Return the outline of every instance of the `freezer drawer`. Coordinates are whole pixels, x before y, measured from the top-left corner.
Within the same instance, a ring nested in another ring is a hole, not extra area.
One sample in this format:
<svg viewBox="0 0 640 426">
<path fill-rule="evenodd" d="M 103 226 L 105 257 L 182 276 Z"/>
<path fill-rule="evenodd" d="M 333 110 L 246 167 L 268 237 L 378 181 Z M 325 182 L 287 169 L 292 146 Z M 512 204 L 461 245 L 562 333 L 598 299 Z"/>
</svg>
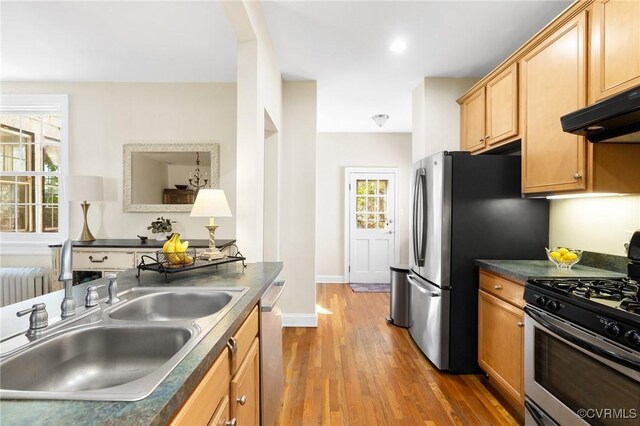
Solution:
<svg viewBox="0 0 640 426">
<path fill-rule="evenodd" d="M 409 274 L 408 279 L 411 289 L 411 324 L 409 331 L 413 339 L 430 361 L 440 370 L 449 370 L 449 324 L 450 290 L 446 289 L 441 289 L 421 279 L 414 274 Z"/>
</svg>

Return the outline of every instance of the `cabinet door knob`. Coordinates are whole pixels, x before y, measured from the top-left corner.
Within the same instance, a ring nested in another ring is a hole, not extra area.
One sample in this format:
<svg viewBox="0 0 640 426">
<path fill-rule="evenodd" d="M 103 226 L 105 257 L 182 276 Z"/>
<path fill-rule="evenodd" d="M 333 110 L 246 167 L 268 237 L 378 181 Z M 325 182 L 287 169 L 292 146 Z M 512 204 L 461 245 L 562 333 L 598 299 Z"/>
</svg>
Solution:
<svg viewBox="0 0 640 426">
<path fill-rule="evenodd" d="M 524 323 L 523 322 L 519 322 L 518 321 L 517 326 L 521 328 L 524 327 Z"/>
<path fill-rule="evenodd" d="M 497 290 L 503 289 L 502 288 L 502 286 L 500 285 L 494 285 L 494 289 Z"/>
<path fill-rule="evenodd" d="M 236 418 L 234 418 L 226 422 L 226 426 L 236 426 L 237 422 Z"/>
<path fill-rule="evenodd" d="M 485 140 L 490 138 L 490 135 L 486 135 L 485 138 Z"/>
<path fill-rule="evenodd" d="M 484 142 L 484 138 L 480 138 L 479 141 L 480 142 Z"/>
<path fill-rule="evenodd" d="M 244 406 L 246 404 L 247 400 L 247 399 L 246 395 L 242 395 L 236 399 L 236 401 L 239 405 Z"/>
<path fill-rule="evenodd" d="M 582 179 L 582 177 L 583 177 L 581 173 L 576 173 L 574 176 L 575 179 L 578 180 Z"/>
</svg>

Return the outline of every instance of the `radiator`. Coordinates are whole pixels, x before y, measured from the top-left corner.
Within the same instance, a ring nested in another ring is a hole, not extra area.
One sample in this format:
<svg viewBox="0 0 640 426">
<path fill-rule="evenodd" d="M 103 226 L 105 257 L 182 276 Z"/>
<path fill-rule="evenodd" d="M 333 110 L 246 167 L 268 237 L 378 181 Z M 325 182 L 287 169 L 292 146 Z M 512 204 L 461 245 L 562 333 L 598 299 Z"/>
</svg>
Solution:
<svg viewBox="0 0 640 426">
<path fill-rule="evenodd" d="M 45 268 L 31 267 L 0 267 L 0 306 L 4 306 L 42 295 L 48 292 L 48 280 Z"/>
</svg>

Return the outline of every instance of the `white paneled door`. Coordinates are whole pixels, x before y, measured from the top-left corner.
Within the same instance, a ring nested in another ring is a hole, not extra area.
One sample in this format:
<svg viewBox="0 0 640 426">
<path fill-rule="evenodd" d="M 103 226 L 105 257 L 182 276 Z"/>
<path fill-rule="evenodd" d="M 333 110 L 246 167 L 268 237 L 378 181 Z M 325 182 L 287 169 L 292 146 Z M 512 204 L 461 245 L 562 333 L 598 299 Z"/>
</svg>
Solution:
<svg viewBox="0 0 640 426">
<path fill-rule="evenodd" d="M 389 265 L 394 262 L 396 241 L 395 206 L 396 202 L 395 185 L 396 173 L 380 173 L 350 172 L 349 177 L 349 184 L 348 188 L 349 196 L 349 260 L 348 264 L 349 282 L 360 283 L 388 283 L 390 279 Z"/>
</svg>

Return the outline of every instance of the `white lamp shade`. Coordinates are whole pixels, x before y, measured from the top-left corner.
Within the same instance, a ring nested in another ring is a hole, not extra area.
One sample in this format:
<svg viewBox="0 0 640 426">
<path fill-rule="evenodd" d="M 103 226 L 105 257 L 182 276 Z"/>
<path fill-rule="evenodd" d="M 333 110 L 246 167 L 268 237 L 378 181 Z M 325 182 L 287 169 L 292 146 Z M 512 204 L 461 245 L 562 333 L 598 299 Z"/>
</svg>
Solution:
<svg viewBox="0 0 640 426">
<path fill-rule="evenodd" d="M 67 182 L 67 198 L 71 201 L 103 201 L 103 178 L 98 176 L 69 176 Z"/>
<path fill-rule="evenodd" d="M 196 199 L 191 211 L 190 216 L 197 217 L 232 217 L 231 213 L 224 191 L 219 189 L 199 189 Z"/>
</svg>

